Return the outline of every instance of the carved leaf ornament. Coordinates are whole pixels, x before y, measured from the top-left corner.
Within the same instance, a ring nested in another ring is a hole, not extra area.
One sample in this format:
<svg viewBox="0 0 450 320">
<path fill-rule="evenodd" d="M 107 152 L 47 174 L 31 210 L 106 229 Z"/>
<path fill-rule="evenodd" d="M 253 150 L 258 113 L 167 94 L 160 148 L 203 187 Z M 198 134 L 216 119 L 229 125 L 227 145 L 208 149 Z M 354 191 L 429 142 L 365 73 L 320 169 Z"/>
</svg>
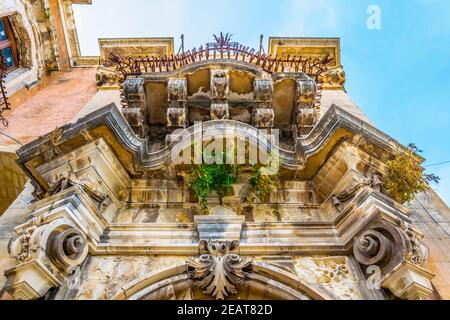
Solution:
<svg viewBox="0 0 450 320">
<path fill-rule="evenodd" d="M 237 287 L 242 286 L 248 274 L 247 272 L 253 263 L 250 259 L 244 258 L 236 254 L 228 253 L 238 246 L 238 241 L 229 242 L 213 241 L 208 241 L 202 240 L 200 243 L 200 249 L 209 252 L 197 258 L 191 258 L 187 261 L 188 267 L 188 275 L 195 283 L 195 285 L 202 289 L 204 294 L 209 295 L 218 300 L 223 300 L 228 296 L 238 294 Z"/>
</svg>

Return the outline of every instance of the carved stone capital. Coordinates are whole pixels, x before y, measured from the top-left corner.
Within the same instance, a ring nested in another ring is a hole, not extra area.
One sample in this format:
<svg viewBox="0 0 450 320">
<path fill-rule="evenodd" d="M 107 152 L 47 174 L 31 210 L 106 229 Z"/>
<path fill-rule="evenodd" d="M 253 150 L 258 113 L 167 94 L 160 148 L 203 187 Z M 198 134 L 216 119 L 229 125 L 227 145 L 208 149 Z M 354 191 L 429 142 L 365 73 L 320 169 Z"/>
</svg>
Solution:
<svg viewBox="0 0 450 320">
<path fill-rule="evenodd" d="M 433 290 L 431 281 L 435 276 L 423 268 L 416 265 L 408 261 L 405 261 L 397 266 L 394 270 L 384 277 L 381 286 L 388 289 L 397 297 L 404 300 L 423 300 L 429 297 Z"/>
<path fill-rule="evenodd" d="M 203 290 L 204 294 L 212 296 L 215 300 L 223 300 L 230 295 L 234 295 L 238 293 L 238 287 L 242 286 L 252 266 L 252 260 L 231 253 L 239 244 L 238 240 L 230 242 L 226 241 L 209 241 L 201 240 L 199 246 L 199 251 L 206 253 L 197 258 L 191 258 L 187 261 L 188 269 L 188 275 L 194 282 L 196 286 Z"/>
</svg>

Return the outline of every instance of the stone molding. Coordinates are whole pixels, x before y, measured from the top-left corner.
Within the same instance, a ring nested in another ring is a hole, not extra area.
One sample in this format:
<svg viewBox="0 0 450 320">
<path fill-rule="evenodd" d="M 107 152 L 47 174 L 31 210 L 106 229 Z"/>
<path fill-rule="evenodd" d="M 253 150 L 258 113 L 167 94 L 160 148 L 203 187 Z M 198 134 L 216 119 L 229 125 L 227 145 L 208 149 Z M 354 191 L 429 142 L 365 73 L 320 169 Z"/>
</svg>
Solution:
<svg viewBox="0 0 450 320">
<path fill-rule="evenodd" d="M 299 163 L 295 151 L 279 149 L 282 167 L 299 170 L 306 167 L 307 160 L 322 149 L 324 145 L 340 127 L 362 135 L 374 144 L 379 145 L 395 153 L 402 148 L 397 142 L 370 125 L 335 106 L 328 111 L 309 135 L 298 140 L 304 154 L 303 160 Z M 150 152 L 145 140 L 138 138 L 130 129 L 125 119 L 117 108 L 112 106 L 108 106 L 94 112 L 86 117 L 80 119 L 77 123 L 66 126 L 62 135 L 60 143 L 64 143 L 71 137 L 78 135 L 82 130 L 86 131 L 97 127 L 101 124 L 105 124 L 118 139 L 123 146 L 134 154 L 135 164 L 144 168 L 157 168 L 166 163 L 172 151 L 177 145 L 177 140 L 172 141 L 166 148 L 156 152 Z M 27 161 L 40 153 L 39 147 L 47 141 L 45 136 L 23 147 L 18 150 L 19 162 L 22 166 Z M 230 120 L 222 120 L 218 122 L 211 121 L 203 123 L 202 126 L 205 130 L 209 126 L 222 126 L 229 124 L 236 129 L 233 133 L 239 135 L 240 131 L 248 135 L 249 130 L 257 135 L 257 128 Z M 193 135 L 196 128 L 195 126 L 187 129 L 189 133 Z M 29 171 L 24 167 L 25 172 Z"/>
</svg>

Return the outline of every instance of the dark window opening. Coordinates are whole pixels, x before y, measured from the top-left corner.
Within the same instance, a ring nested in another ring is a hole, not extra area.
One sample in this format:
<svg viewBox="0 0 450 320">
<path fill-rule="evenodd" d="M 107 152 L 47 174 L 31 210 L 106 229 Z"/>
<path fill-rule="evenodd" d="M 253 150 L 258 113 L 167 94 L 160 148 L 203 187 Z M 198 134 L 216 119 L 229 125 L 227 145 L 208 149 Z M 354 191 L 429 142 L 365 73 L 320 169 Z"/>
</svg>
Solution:
<svg viewBox="0 0 450 320">
<path fill-rule="evenodd" d="M 7 67 L 7 71 L 10 72 L 18 67 L 18 57 L 15 38 L 12 29 L 11 25 L 7 17 L 2 17 L 4 18 L 0 18 L 0 53 L 5 59 Z"/>
</svg>

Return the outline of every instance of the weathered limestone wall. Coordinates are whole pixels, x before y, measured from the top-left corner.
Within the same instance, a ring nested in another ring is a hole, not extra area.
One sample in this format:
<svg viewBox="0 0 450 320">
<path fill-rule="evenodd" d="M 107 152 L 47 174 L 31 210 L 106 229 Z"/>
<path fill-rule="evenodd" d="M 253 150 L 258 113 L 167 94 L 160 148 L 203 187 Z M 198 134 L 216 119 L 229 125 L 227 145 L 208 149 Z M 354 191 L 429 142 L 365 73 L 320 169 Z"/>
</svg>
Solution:
<svg viewBox="0 0 450 320">
<path fill-rule="evenodd" d="M 73 299 L 80 300 L 108 300 L 112 298 L 121 291 L 122 286 L 126 285 L 135 280 L 146 275 L 171 266 L 184 263 L 188 257 L 178 256 L 117 256 L 101 257 L 89 257 L 84 265 L 76 286 L 77 289 L 74 293 Z"/>
<path fill-rule="evenodd" d="M 71 298 L 78 300 L 106 300 L 111 299 L 119 293 L 123 287 L 135 280 L 151 274 L 155 274 L 175 265 L 183 265 L 189 257 L 182 256 L 120 256 L 102 257 L 91 257 L 85 262 L 82 272 L 77 276 Z M 358 273 L 354 268 L 349 258 L 345 257 L 293 257 L 290 271 L 297 275 L 300 280 L 309 283 L 314 283 L 322 287 L 332 296 L 345 300 L 357 300 L 372 298 L 361 286 L 361 282 Z M 258 257 L 253 257 L 259 261 Z"/>
<path fill-rule="evenodd" d="M 27 221 L 28 220 L 27 211 L 26 209 L 33 199 L 32 193 L 33 189 L 31 183 L 27 183 L 24 190 L 0 218 L 0 287 L 2 289 L 6 281 L 6 277 L 4 275 L 4 271 L 18 264 L 15 259 L 11 258 L 8 252 L 8 244 L 11 238 L 16 235 L 13 229 L 17 226 Z M 0 299 L 2 294 L 0 289 Z"/>
<path fill-rule="evenodd" d="M 430 250 L 429 266 L 430 270 L 435 276 L 432 282 L 442 299 L 450 300 L 450 209 L 438 195 L 433 190 L 425 194 L 420 194 L 409 206 L 414 212 L 412 216 L 415 224 L 418 228 L 425 236 L 424 240 Z"/>
<path fill-rule="evenodd" d="M 0 217 L 5 211 L 17 197 L 23 189 L 27 179 L 26 177 L 20 168 L 14 161 L 18 158 L 14 152 L 16 148 L 14 147 L 0 147 L 0 168 L 2 168 L 0 171 Z"/>
</svg>

